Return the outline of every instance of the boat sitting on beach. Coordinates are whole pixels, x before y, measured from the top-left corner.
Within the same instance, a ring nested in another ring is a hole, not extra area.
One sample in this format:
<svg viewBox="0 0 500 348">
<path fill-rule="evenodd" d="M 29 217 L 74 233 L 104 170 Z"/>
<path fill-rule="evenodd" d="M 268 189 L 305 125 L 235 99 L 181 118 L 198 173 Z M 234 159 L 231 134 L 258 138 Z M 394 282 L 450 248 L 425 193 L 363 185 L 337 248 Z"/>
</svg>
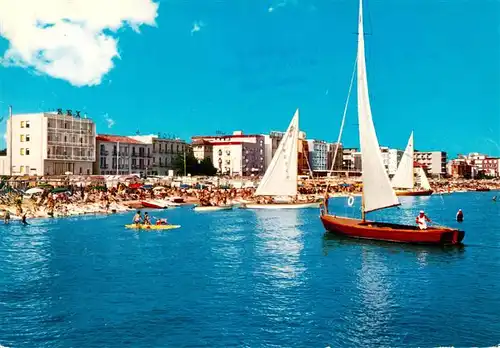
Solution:
<svg viewBox="0 0 500 348">
<path fill-rule="evenodd" d="M 329 213 L 326 209 L 322 208 L 320 218 L 326 230 L 332 233 L 354 238 L 376 240 L 392 242 L 443 245 L 452 245 L 462 243 L 465 233 L 459 230 L 440 226 L 433 226 L 421 229 L 414 225 L 408 225 L 365 220 L 366 213 L 398 206 L 400 203 L 387 175 L 373 121 L 370 104 L 366 71 L 363 20 L 363 4 L 360 0 L 359 5 L 358 40 L 357 67 L 357 86 L 358 124 L 361 154 L 361 165 L 363 169 L 362 178 L 363 183 L 362 190 L 362 203 L 361 207 L 362 219 L 356 219 L 337 216 Z"/>
<path fill-rule="evenodd" d="M 146 208 L 159 209 L 166 209 L 169 207 L 168 202 L 160 200 L 144 200 L 146 201 L 141 201 L 142 205 Z"/>
<path fill-rule="evenodd" d="M 193 208 L 194 211 L 201 212 L 209 212 L 227 210 L 232 210 L 234 206 L 230 205 L 226 205 L 210 206 L 203 206 L 195 205 Z"/>
</svg>

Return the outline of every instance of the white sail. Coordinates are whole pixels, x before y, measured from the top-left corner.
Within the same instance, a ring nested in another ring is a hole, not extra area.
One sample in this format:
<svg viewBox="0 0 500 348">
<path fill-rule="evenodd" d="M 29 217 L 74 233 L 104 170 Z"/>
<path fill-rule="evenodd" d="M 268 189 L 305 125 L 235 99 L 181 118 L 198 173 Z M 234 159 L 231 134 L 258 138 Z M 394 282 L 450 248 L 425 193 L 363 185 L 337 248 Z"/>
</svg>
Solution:
<svg viewBox="0 0 500 348">
<path fill-rule="evenodd" d="M 427 190 L 431 190 L 431 187 L 425 172 L 423 169 L 424 168 L 419 167 L 417 172 L 418 174 L 420 185 L 422 189 Z"/>
<path fill-rule="evenodd" d="M 392 179 L 391 183 L 393 188 L 399 188 L 412 189 L 414 186 L 414 175 L 413 166 L 414 158 L 413 135 L 412 131 L 402 158 L 401 159 L 398 167 L 396 173 Z"/>
<path fill-rule="evenodd" d="M 358 31 L 357 81 L 359 132 L 362 162 L 363 196 L 364 213 L 376 210 L 398 205 L 400 204 L 387 175 L 380 150 L 372 118 L 368 90 L 366 71 L 363 23 L 363 13 L 362 0 L 360 0 Z"/>
<path fill-rule="evenodd" d="M 299 110 L 297 109 L 294 116 L 291 121 L 286 132 L 281 140 L 269 166 L 266 171 L 255 193 L 256 196 L 293 196 L 297 195 L 298 142 L 299 134 Z"/>
</svg>

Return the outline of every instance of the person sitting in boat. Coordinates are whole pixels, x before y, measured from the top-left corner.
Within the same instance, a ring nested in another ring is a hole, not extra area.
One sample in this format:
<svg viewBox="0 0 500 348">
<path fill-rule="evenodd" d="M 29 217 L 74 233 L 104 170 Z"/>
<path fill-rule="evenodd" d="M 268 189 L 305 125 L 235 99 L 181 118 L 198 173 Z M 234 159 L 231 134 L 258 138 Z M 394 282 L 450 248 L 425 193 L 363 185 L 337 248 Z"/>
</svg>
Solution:
<svg viewBox="0 0 500 348">
<path fill-rule="evenodd" d="M 168 225 L 168 222 L 166 218 L 161 218 L 156 220 L 156 225 Z"/>
<path fill-rule="evenodd" d="M 459 209 L 456 215 L 456 220 L 459 222 L 463 222 L 464 217 L 463 213 L 461 209 Z"/>
<path fill-rule="evenodd" d="M 151 221 L 149 216 L 147 212 L 144 215 L 144 219 L 143 223 L 146 225 L 151 225 Z"/>
<path fill-rule="evenodd" d="M 142 220 L 142 218 L 141 211 L 137 211 L 135 215 L 134 214 L 133 223 L 136 224 L 140 224 Z"/>
<path fill-rule="evenodd" d="M 426 216 L 424 211 L 422 210 L 416 218 L 416 222 L 418 227 L 422 230 L 427 229 L 427 222 L 431 222 L 431 220 Z"/>
</svg>

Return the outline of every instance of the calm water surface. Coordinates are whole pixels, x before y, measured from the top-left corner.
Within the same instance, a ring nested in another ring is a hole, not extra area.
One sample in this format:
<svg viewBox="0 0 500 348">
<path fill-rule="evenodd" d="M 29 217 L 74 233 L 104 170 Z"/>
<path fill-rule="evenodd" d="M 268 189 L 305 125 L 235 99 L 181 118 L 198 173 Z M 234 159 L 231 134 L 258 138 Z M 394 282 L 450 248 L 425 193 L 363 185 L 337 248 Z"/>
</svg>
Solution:
<svg viewBox="0 0 500 348">
<path fill-rule="evenodd" d="M 250 211 L 240 210 L 212 213 L 196 213 L 186 207 L 151 213 L 182 225 L 181 229 L 164 232 L 134 232 L 121 227 L 132 219 L 132 214 L 106 217 L 89 217 L 33 221 L 31 226 L 0 226 L 0 345 L 8 347 L 88 347 L 295 346 L 299 347 L 392 346 L 490 346 L 500 344 L 500 202 L 491 202 L 492 193 L 458 193 L 450 195 L 405 199 L 402 207 L 375 214 L 387 220 L 412 221 L 422 207 L 438 223 L 456 226 L 455 212 L 462 207 L 466 219 L 461 226 L 466 232 L 465 247 L 448 249 L 355 241 L 325 236 L 316 210 Z M 345 199 L 336 199 L 330 205 L 340 214 L 355 216 L 358 208 L 348 208 Z"/>
</svg>

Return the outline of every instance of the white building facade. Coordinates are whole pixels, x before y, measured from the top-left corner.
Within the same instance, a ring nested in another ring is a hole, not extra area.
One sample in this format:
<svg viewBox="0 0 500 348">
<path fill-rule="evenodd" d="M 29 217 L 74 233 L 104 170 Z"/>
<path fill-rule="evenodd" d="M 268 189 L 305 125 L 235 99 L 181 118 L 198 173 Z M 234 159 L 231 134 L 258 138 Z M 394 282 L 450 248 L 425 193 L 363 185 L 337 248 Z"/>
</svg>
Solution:
<svg viewBox="0 0 500 348">
<path fill-rule="evenodd" d="M 180 139 L 165 138 L 157 135 L 138 135 L 134 136 L 130 136 L 130 138 L 137 140 L 152 147 L 151 148 L 151 159 L 149 166 L 150 171 L 148 172 L 152 175 L 166 176 L 173 173 L 173 163 L 176 157 L 183 154 L 189 150 L 188 145 L 186 142 Z"/>
<path fill-rule="evenodd" d="M 265 136 L 261 135 L 244 135 L 241 131 L 237 131 L 230 135 L 202 136 L 196 136 L 192 138 L 193 143 L 199 143 L 204 140 L 205 145 L 211 144 L 212 152 L 213 165 L 217 169 L 219 174 L 234 176 L 242 176 L 261 175 L 265 172 L 266 166 Z"/>
<path fill-rule="evenodd" d="M 94 165 L 94 172 L 99 175 L 120 175 L 135 174 L 144 175 L 151 174 L 151 147 L 144 143 L 126 136 L 122 136 L 103 134 L 96 136 L 96 156 L 97 160 Z"/>
<path fill-rule="evenodd" d="M 414 151 L 414 160 L 420 164 L 427 168 L 427 174 L 434 176 L 439 176 L 446 175 L 447 171 L 446 167 L 447 163 L 447 156 L 446 152 L 438 151 L 423 152 L 419 151 Z"/>
<path fill-rule="evenodd" d="M 78 112 L 74 116 L 70 109 L 65 112 L 60 110 L 56 112 L 51 112 L 13 115 L 7 122 L 7 154 L 4 160 L 6 168 L 4 170 L 6 175 L 35 175 L 39 176 L 48 175 L 63 175 L 68 173 L 88 175 L 92 174 L 95 155 L 96 138 L 94 122 L 90 119 L 80 117 Z"/>
</svg>

